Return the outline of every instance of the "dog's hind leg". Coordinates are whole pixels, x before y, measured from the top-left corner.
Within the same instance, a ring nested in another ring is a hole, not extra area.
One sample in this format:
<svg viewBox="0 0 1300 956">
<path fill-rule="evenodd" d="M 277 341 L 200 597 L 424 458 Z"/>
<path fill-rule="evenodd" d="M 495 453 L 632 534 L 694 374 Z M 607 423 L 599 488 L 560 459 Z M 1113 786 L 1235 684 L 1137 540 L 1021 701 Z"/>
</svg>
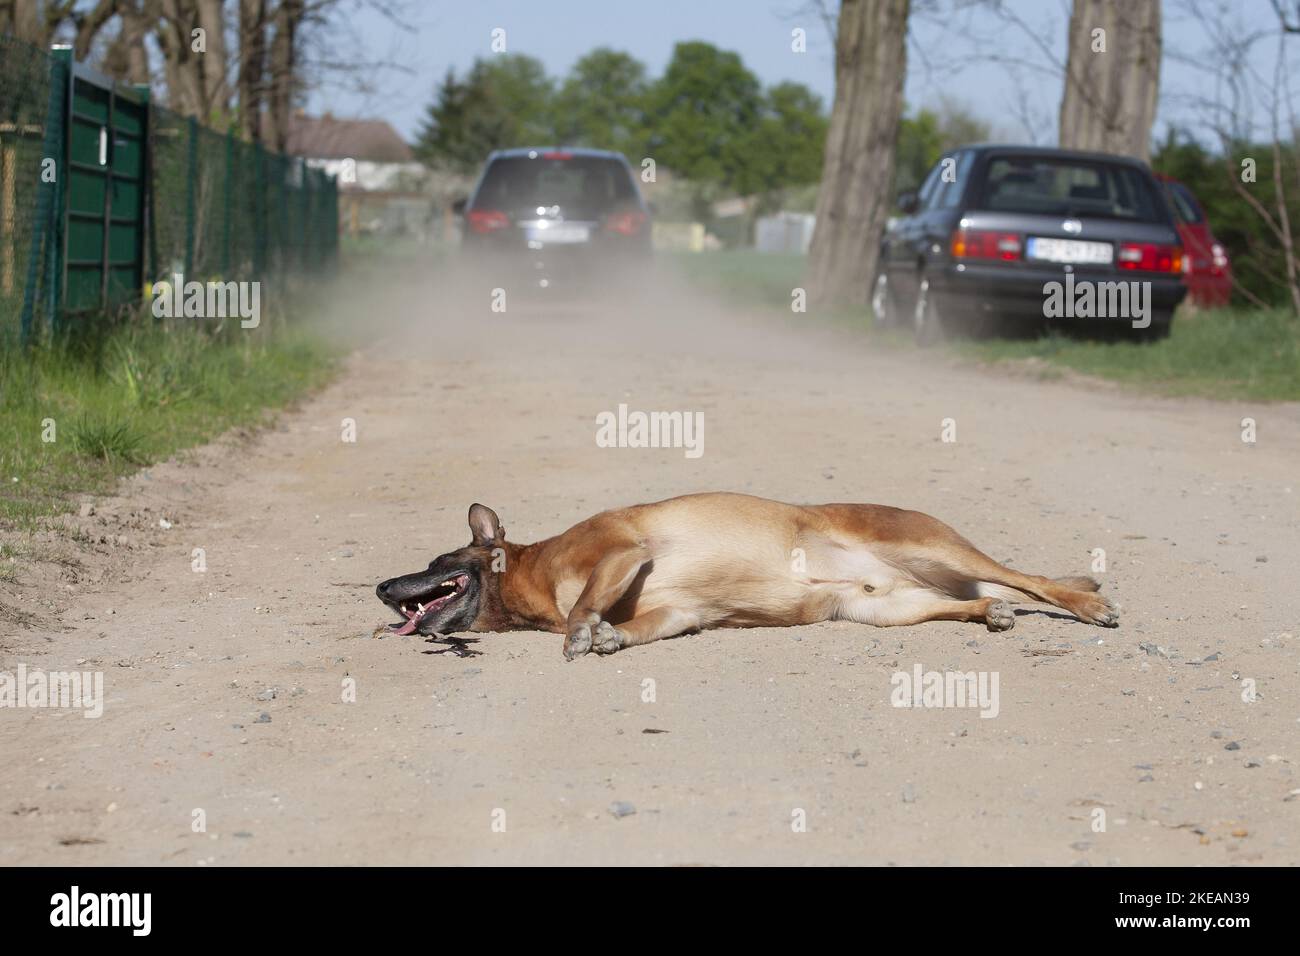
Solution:
<svg viewBox="0 0 1300 956">
<path fill-rule="evenodd" d="M 594 566 L 584 588 L 567 617 L 563 654 L 569 661 L 592 650 L 593 630 L 601 621 L 602 615 L 617 603 L 623 596 L 649 559 L 649 552 L 643 547 L 635 545 L 605 554 Z"/>
<path fill-rule="evenodd" d="M 1030 600 L 1054 605 L 1068 611 L 1087 623 L 1108 627 L 1118 626 L 1119 612 L 1109 600 L 1095 593 L 1099 586 L 1092 578 L 1073 577 L 1056 580 L 1041 576 L 1025 574 L 1002 565 L 980 551 L 964 539 L 954 535 L 954 539 L 931 546 L 920 552 L 896 554 L 897 563 L 919 579 L 955 596 L 966 597 L 988 597 L 1015 600 L 1017 593 Z"/>
<path fill-rule="evenodd" d="M 697 615 L 671 607 L 662 607 L 640 614 L 616 627 L 603 620 L 595 628 L 591 650 L 601 654 L 609 654 L 627 647 L 648 643 L 696 629 L 701 625 Z"/>
</svg>

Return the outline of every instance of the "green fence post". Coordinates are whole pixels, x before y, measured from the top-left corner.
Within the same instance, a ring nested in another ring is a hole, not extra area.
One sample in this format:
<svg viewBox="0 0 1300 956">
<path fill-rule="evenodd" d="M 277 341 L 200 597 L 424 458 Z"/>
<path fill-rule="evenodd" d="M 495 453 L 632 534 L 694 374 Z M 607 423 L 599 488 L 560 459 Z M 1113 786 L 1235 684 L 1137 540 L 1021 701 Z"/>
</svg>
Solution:
<svg viewBox="0 0 1300 956">
<path fill-rule="evenodd" d="M 261 281 L 265 270 L 266 250 L 266 239 L 265 166 L 265 156 L 263 148 L 260 143 L 254 142 L 253 147 L 254 157 L 255 179 L 253 195 L 254 231 L 253 265 L 254 279 Z"/>
<path fill-rule="evenodd" d="M 32 235 L 20 322 L 20 340 L 24 345 L 29 341 L 40 279 L 38 266 L 42 246 L 46 250 L 44 286 L 47 319 L 52 331 L 57 307 L 57 290 L 62 278 L 61 184 L 66 172 L 66 130 L 65 113 L 67 105 L 66 82 L 73 53 L 69 47 L 54 47 L 50 53 L 49 71 L 50 85 L 43 139 L 43 157 L 55 160 L 55 179 L 51 184 L 41 180 L 38 189 L 37 206 Z"/>
<path fill-rule="evenodd" d="M 190 116 L 187 123 L 188 131 L 187 156 L 186 213 L 186 240 L 184 266 L 184 273 L 188 282 L 192 272 L 195 241 L 197 158 L 197 145 L 198 125 L 195 116 Z"/>
<path fill-rule="evenodd" d="M 298 246 L 299 258 L 298 267 L 300 271 L 307 272 L 310 262 L 307 246 L 308 234 L 308 215 L 310 208 L 310 191 L 308 181 L 308 170 L 306 158 L 299 158 L 300 205 Z"/>
<path fill-rule="evenodd" d="M 234 145 L 233 129 L 227 128 L 226 139 L 223 200 L 223 230 L 222 281 L 229 280 L 231 253 L 232 174 Z"/>
</svg>

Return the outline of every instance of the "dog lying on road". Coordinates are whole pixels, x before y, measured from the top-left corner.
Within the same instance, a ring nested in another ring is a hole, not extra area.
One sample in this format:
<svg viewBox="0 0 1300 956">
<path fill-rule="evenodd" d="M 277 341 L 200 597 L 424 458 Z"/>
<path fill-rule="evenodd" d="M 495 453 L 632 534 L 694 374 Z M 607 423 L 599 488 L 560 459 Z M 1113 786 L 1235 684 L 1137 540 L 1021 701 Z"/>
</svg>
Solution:
<svg viewBox="0 0 1300 956">
<path fill-rule="evenodd" d="M 878 626 L 905 625 L 940 620 L 983 622 L 991 632 L 1014 627 L 1012 603 L 1030 601 L 1053 604 L 1089 623 L 1110 628 L 1118 624 L 1118 609 L 1096 592 L 1100 584 L 1086 576 L 1051 579 L 1014 571 L 989 558 L 947 525 L 922 513 L 869 504 L 792 505 L 740 494 L 705 493 L 600 513 L 551 538 L 527 546 L 508 542 L 495 512 L 477 503 L 469 509 L 472 544 L 434 559 L 427 569 L 387 580 L 377 586 L 377 596 L 402 616 L 402 623 L 389 626 L 395 634 L 545 630 L 566 634 L 562 650 L 569 661 L 590 651 L 603 654 L 708 627 L 792 626 L 830 620 L 849 620 Z"/>
</svg>

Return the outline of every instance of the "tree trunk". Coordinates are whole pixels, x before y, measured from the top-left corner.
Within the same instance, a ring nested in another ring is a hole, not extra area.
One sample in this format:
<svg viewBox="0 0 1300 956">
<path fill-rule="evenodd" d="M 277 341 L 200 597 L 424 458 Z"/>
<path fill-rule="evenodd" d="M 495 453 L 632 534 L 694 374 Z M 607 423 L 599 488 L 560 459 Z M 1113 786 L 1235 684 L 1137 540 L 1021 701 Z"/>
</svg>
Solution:
<svg viewBox="0 0 1300 956">
<path fill-rule="evenodd" d="M 163 56 L 168 105 L 178 113 L 204 118 L 206 104 L 201 59 L 205 54 L 193 52 L 191 30 L 198 26 L 198 15 L 194 0 L 162 0 L 162 19 L 158 26 L 156 38 Z"/>
<path fill-rule="evenodd" d="M 240 0 L 239 11 L 239 28 L 240 62 L 237 82 L 241 128 L 245 138 L 258 143 L 262 138 L 261 122 L 263 93 L 263 76 L 265 65 L 266 0 Z"/>
<path fill-rule="evenodd" d="M 836 91 L 827 139 L 816 212 L 816 224 L 807 266 L 810 299 L 819 304 L 860 306 L 866 304 L 879 250 L 879 240 L 893 200 L 889 193 L 893 172 L 895 148 L 903 105 L 903 85 L 906 69 L 906 30 L 910 0 L 843 0 L 839 14 L 836 49 Z"/>
<path fill-rule="evenodd" d="M 1151 131 L 1156 113 L 1162 44 L 1160 0 L 1074 0 L 1069 30 L 1067 67 L 1059 118 L 1059 142 L 1061 147 L 1115 153 L 1149 160 Z"/>
<path fill-rule="evenodd" d="M 280 0 L 274 19 L 274 32 L 270 52 L 270 89 L 271 147 L 281 153 L 286 151 L 292 114 L 292 103 L 297 84 L 296 70 L 297 64 L 296 33 L 304 14 L 305 0 Z"/>
<path fill-rule="evenodd" d="M 109 76 L 132 84 L 147 85 L 150 81 L 149 61 L 144 38 L 156 27 L 160 12 L 160 0 L 119 0 L 117 7 L 120 24 L 118 33 L 110 42 L 105 52 L 101 66 L 102 71 Z"/>
<path fill-rule="evenodd" d="M 89 56 L 93 42 L 101 29 L 116 14 L 117 0 L 98 0 L 91 9 L 80 16 L 74 17 L 76 29 L 73 45 L 73 56 L 79 62 L 84 62 Z"/>
<path fill-rule="evenodd" d="M 225 20 L 223 0 L 197 0 L 197 25 L 205 31 L 206 52 L 199 57 L 204 99 L 204 111 L 200 118 L 208 122 L 224 120 L 229 108 L 228 64 L 225 37 Z"/>
</svg>

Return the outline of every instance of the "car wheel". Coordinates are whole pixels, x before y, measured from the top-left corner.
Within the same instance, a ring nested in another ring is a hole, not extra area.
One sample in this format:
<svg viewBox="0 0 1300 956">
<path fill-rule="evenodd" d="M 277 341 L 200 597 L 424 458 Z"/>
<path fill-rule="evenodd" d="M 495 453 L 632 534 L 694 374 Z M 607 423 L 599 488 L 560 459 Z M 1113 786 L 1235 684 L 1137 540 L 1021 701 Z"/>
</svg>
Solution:
<svg viewBox="0 0 1300 956">
<path fill-rule="evenodd" d="M 936 344 L 944 339 L 946 330 L 936 302 L 936 298 L 931 291 L 928 278 L 922 278 L 918 288 L 917 296 L 913 312 L 913 331 L 916 344 L 923 347 Z"/>
<path fill-rule="evenodd" d="M 878 327 L 890 327 L 897 324 L 898 319 L 892 291 L 889 286 L 887 275 L 883 271 L 878 274 L 873 287 L 870 302 L 874 323 Z"/>
</svg>

